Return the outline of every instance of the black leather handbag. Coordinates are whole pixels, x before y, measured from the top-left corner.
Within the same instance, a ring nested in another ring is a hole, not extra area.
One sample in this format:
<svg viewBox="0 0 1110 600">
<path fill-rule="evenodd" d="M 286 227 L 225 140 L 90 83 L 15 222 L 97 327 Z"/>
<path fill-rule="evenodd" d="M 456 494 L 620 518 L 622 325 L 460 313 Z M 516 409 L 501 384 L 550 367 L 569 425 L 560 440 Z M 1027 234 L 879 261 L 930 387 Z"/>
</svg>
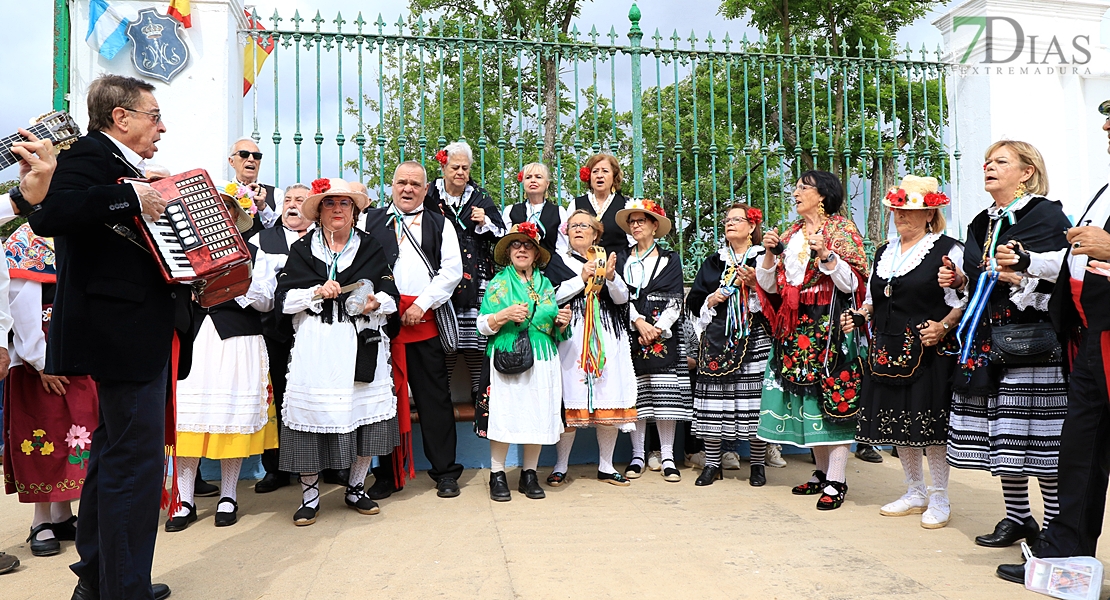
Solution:
<svg viewBox="0 0 1110 600">
<path fill-rule="evenodd" d="M 1055 331 L 1050 323 L 1030 323 L 993 326 L 991 333 L 991 343 L 989 359 L 992 364 L 999 366 L 1037 366 L 1059 364 L 1063 363 L 1063 351 Z"/>
<path fill-rule="evenodd" d="M 503 374 L 510 375 L 520 374 L 531 368 L 534 363 L 533 351 L 528 332 L 527 321 L 524 327 L 518 332 L 513 344 L 511 351 L 495 350 L 492 357 L 494 369 Z"/>
<path fill-rule="evenodd" d="M 357 344 L 354 380 L 358 382 L 369 383 L 374 381 L 376 371 L 379 348 L 382 337 L 380 331 L 376 328 L 368 328 L 358 332 L 356 338 Z"/>
</svg>

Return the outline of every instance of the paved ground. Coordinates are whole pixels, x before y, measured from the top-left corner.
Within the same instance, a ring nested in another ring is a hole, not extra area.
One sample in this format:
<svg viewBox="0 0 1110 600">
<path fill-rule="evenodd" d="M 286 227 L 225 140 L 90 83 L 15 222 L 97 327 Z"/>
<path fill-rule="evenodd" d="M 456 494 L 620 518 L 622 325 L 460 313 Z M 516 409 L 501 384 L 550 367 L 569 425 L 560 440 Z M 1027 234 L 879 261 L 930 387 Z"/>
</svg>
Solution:
<svg viewBox="0 0 1110 600">
<path fill-rule="evenodd" d="M 213 528 L 214 498 L 200 499 L 200 520 L 185 532 L 159 535 L 154 580 L 170 584 L 176 599 L 333 598 L 587 598 L 932 599 L 1045 598 L 994 577 L 996 564 L 1018 560 L 1018 547 L 999 550 L 976 547 L 971 539 L 990 530 L 1003 513 L 999 483 L 985 473 L 953 471 L 950 487 L 955 513 L 947 529 L 922 530 L 916 517 L 880 517 L 877 507 L 901 494 L 901 471 L 895 458 L 878 465 L 849 460 L 849 499 L 841 509 L 828 513 L 815 511 L 815 498 L 791 496 L 789 487 L 804 480 L 812 466 L 801 457 L 790 456 L 787 469 L 768 469 L 769 485 L 760 489 L 747 485 L 747 464 L 707 489 L 693 486 L 694 471 L 683 470 L 683 482 L 671 485 L 652 472 L 625 489 L 598 483 L 587 466 L 571 467 L 572 482 L 537 502 L 516 494 L 511 502 L 498 505 L 487 498 L 488 471 L 466 470 L 460 498 L 440 500 L 424 474 L 401 493 L 382 503 L 382 514 L 364 517 L 343 506 L 340 488 L 326 486 L 319 522 L 304 529 L 291 525 L 299 494 L 292 486 L 267 495 L 255 495 L 248 481 L 240 484 L 241 521 L 231 528 Z M 66 568 L 77 556 L 70 542 L 59 556 L 34 559 L 25 543 L 31 510 L 7 496 L 0 498 L 0 549 L 22 559 L 21 569 L 0 577 L 0 597 L 7 599 L 68 598 L 76 580 Z M 508 473 L 515 485 L 517 470 Z"/>
</svg>

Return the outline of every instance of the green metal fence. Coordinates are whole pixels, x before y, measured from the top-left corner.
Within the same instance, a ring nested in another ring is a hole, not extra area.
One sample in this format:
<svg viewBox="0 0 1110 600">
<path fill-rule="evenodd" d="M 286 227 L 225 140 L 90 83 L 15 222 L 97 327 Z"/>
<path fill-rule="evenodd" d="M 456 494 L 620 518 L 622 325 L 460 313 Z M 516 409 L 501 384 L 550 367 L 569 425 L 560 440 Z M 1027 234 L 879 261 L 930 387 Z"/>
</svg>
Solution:
<svg viewBox="0 0 1110 600">
<path fill-rule="evenodd" d="M 378 19 L 291 15 L 253 19 L 272 28 L 247 35 L 273 39 L 276 45 L 247 99 L 254 106 L 252 134 L 272 156 L 273 177 L 280 185 L 327 175 L 363 179 L 378 198 L 385 197 L 394 165 L 409 158 L 426 163 L 431 179 L 440 173 L 433 154 L 448 142 L 465 138 L 475 150 L 474 178 L 505 205 L 524 197 L 516 174 L 526 162 L 545 161 L 554 174 L 553 197 L 563 204 L 586 189 L 576 174 L 594 152 L 614 153 L 625 171 L 625 195 L 660 199 L 677 224 L 669 242 L 682 253 L 688 274 L 720 243 L 720 213 L 733 201 L 763 208 L 772 226 L 790 217 L 789 193 L 800 172 L 812 168 L 834 171 L 846 182 L 856 223 L 873 239 L 885 238 L 885 216 L 878 201 L 902 173 L 931 174 L 945 182 L 960 152 L 947 122 L 955 114 L 947 102 L 945 84 L 950 68 L 939 52 L 832 46 L 828 40 L 736 39 L 654 32 L 644 45 L 639 9 L 632 4 L 628 33 L 552 29 L 544 24 L 483 27 L 481 23 L 417 18 L 388 24 Z"/>
</svg>

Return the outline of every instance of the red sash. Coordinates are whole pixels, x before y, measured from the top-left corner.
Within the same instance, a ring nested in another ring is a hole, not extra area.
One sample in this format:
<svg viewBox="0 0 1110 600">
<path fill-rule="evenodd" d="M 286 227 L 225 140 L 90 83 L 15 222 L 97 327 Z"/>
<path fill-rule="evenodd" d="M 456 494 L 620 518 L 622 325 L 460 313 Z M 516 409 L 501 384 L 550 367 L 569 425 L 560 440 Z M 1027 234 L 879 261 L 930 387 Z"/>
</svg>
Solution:
<svg viewBox="0 0 1110 600">
<path fill-rule="evenodd" d="M 416 478 L 413 462 L 412 435 L 406 352 L 405 344 L 423 341 L 437 337 L 438 333 L 433 312 L 430 310 L 425 312 L 421 322 L 412 326 L 402 326 L 397 336 L 391 340 L 391 351 L 393 371 L 393 379 L 398 405 L 397 416 L 400 433 L 400 445 L 394 450 L 394 483 L 397 488 L 403 487 L 405 480 Z M 401 316 L 412 305 L 417 297 L 402 295 L 398 310 Z"/>
<path fill-rule="evenodd" d="M 1100 345 L 1101 349 L 1104 375 L 1108 388 L 1110 388 L 1110 330 L 1100 332 Z M 1071 278 L 1070 282 L 1073 301 L 1078 312 L 1082 323 L 1084 327 L 1088 327 L 1087 319 L 1080 300 L 1083 283 L 1083 281 Z M 1074 364 L 1074 359 L 1078 349 L 1074 343 L 1068 346 L 1069 364 Z"/>
<path fill-rule="evenodd" d="M 180 342 L 176 329 L 172 338 L 169 380 L 169 391 L 165 415 L 165 432 L 166 462 L 172 461 L 171 482 L 168 491 L 163 484 L 161 508 L 166 510 L 171 518 L 181 505 L 178 487 L 176 444 L 176 393 L 180 354 Z M 169 470 L 164 468 L 164 472 Z"/>
</svg>

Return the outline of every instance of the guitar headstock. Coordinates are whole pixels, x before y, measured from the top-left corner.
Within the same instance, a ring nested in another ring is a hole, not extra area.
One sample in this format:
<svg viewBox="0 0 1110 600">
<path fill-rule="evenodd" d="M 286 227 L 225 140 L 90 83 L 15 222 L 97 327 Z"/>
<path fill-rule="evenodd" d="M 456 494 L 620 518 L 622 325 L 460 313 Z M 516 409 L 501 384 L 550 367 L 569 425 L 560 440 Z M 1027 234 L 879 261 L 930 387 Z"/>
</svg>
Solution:
<svg viewBox="0 0 1110 600">
<path fill-rule="evenodd" d="M 32 132 L 41 139 L 51 139 L 56 153 L 66 149 L 81 136 L 80 128 L 70 115 L 63 110 L 42 115 L 31 121 Z"/>
</svg>

